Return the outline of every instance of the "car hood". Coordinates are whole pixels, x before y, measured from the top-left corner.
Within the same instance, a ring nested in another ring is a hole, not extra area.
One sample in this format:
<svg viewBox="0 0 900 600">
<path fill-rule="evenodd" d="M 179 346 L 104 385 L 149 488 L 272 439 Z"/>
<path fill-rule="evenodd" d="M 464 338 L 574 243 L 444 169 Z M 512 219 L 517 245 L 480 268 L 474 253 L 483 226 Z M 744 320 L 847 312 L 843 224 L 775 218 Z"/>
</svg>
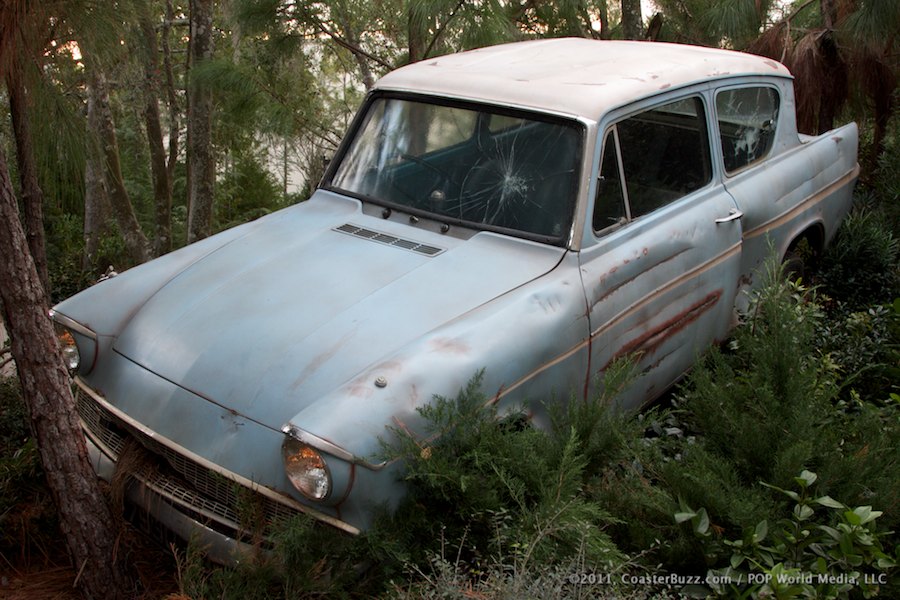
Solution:
<svg viewBox="0 0 900 600">
<path fill-rule="evenodd" d="M 157 291 L 128 322 L 113 346 L 117 352 L 154 373 L 206 399 L 276 430 L 295 414 L 354 377 L 360 371 L 435 328 L 555 268 L 565 250 L 484 232 L 463 240 L 363 215 L 357 206 L 353 212 L 319 211 L 316 205 L 331 200 L 321 192 L 311 202 L 283 211 L 282 216 L 195 262 Z"/>
</svg>

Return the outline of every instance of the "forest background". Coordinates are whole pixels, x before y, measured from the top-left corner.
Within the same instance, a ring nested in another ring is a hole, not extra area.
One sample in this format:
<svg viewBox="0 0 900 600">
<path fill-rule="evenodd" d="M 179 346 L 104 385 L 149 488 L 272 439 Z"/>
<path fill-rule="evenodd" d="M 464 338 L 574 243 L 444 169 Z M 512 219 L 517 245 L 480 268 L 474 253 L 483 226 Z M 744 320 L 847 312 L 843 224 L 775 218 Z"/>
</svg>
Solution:
<svg viewBox="0 0 900 600">
<path fill-rule="evenodd" d="M 771 366 L 809 375 L 790 416 L 774 410 L 767 418 L 797 420 L 798 439 L 785 439 L 781 464 L 757 457 L 740 433 L 764 431 L 765 423 L 702 423 L 703 397 L 735 393 L 710 390 L 717 375 L 764 372 L 752 347 L 783 343 L 769 338 L 742 344 L 750 354 L 715 355 L 699 368 L 671 408 L 607 426 L 622 436 L 601 442 L 577 427 L 543 439 L 494 427 L 484 415 L 454 414 L 495 444 L 488 450 L 502 462 L 506 452 L 557 443 L 569 463 L 543 464 L 548 474 L 575 486 L 550 498 L 525 498 L 510 492 L 478 506 L 423 477 L 421 494 L 443 507 L 451 498 L 458 511 L 436 533 L 424 518 L 407 516 L 401 536 L 390 523 L 367 539 L 330 545 L 307 564 L 298 556 L 323 534 L 309 523 L 295 526 L 283 566 L 263 565 L 253 572 L 210 569 L 189 550 L 165 551 L 160 573 L 146 575 L 139 554 L 124 585 L 149 596 L 176 591 L 187 597 L 244 596 L 254 589 L 288 597 L 366 589 L 368 593 L 429 594 L 535 586 L 561 595 L 604 594 L 604 590 L 562 587 L 576 563 L 618 572 L 644 572 L 652 564 L 694 573 L 751 564 L 767 569 L 818 568 L 837 573 L 862 567 L 895 576 L 897 505 L 900 476 L 897 441 L 898 287 L 896 226 L 900 221 L 900 153 L 896 115 L 900 8 L 894 0 L 620 0 L 332 0 L 317 2 L 270 0 L 3 1 L 0 5 L 0 60 L 5 118 L 0 119 L 0 172 L 8 179 L 13 219 L 21 219 L 25 243 L 13 263 L 33 262 L 46 305 L 90 285 L 110 267 L 120 271 L 205 236 L 308 198 L 366 91 L 381 74 L 404 64 L 459 50 L 523 39 L 570 36 L 604 39 L 650 39 L 745 50 L 782 60 L 795 75 L 799 124 L 804 133 L 816 133 L 853 119 L 861 125 L 861 175 L 854 212 L 829 254 L 819 258 L 812 284 L 772 281 L 769 316 L 786 309 L 798 321 L 797 364 Z M 23 576 L 34 571 L 51 572 L 71 588 L 73 571 L 55 568 L 69 559 L 57 545 L 55 495 L 32 481 L 41 474 L 40 436 L 14 379 L 4 378 L 0 422 L 0 552 L 0 594 L 53 579 Z M 775 534 L 821 517 L 826 538 L 800 546 Z M 718 437 L 746 442 L 746 456 L 723 458 Z M 448 452 L 487 452 L 476 439 L 448 439 Z M 829 554 L 828 536 L 842 523 L 854 533 Z M 816 514 L 793 522 L 777 517 L 786 503 Z M 683 445 L 703 446 L 708 453 L 685 465 Z M 511 489 L 509 466 L 493 469 L 499 488 Z M 877 586 L 837 589 L 836 596 L 880 592 Z M 361 569 L 360 553 L 379 556 L 380 567 Z M 465 488 L 460 459 L 446 474 Z M 574 535 L 584 523 L 591 524 L 601 537 Z M 647 476 L 638 477 L 623 466 L 637 461 Z M 637 523 L 651 524 L 652 535 L 637 533 Z M 2 348 L 0 363 L 9 363 L 13 348 Z M 613 417 L 581 415 L 582 423 Z M 821 496 L 805 493 L 813 485 L 822 487 Z M 729 473 L 713 464 L 735 464 Z M 8 292 L 14 276 L 0 282 Z M 629 588 L 613 596 L 642 593 Z"/>
</svg>

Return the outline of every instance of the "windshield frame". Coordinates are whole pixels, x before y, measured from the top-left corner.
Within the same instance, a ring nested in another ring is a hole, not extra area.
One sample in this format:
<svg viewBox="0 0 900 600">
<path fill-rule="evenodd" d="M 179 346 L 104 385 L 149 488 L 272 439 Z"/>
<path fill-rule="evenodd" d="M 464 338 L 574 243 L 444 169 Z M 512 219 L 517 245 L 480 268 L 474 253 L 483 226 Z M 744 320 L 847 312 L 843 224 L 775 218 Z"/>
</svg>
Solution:
<svg viewBox="0 0 900 600">
<path fill-rule="evenodd" d="M 585 123 L 578 119 L 540 111 L 509 107 L 495 104 L 401 91 L 377 90 L 369 93 L 328 166 L 319 187 L 332 192 L 355 198 L 360 201 L 443 224 L 458 226 L 479 231 L 489 231 L 562 247 L 566 247 L 570 241 L 573 226 L 576 221 L 576 213 L 580 191 L 587 130 Z M 441 107 L 454 108 L 560 126 L 568 128 L 575 135 L 572 162 L 572 181 L 562 208 L 566 213 L 558 235 L 550 235 L 461 218 L 345 189 L 333 183 L 341 166 L 367 122 L 367 114 L 382 100 L 399 100 Z"/>
</svg>

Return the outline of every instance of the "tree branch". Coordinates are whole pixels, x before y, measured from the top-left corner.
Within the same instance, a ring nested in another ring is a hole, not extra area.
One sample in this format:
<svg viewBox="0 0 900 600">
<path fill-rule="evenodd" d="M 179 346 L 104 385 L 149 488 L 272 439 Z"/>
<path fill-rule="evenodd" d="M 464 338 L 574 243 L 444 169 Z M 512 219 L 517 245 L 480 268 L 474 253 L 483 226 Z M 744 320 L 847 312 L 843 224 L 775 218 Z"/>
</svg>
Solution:
<svg viewBox="0 0 900 600">
<path fill-rule="evenodd" d="M 317 17 L 313 17 L 314 24 L 320 31 L 328 36 L 339 45 L 343 47 L 356 55 L 362 56 L 376 63 L 386 69 L 391 70 L 393 66 L 381 59 L 369 53 L 361 48 L 357 45 L 351 43 L 331 30 Z"/>
<path fill-rule="evenodd" d="M 788 15 L 783 18 L 782 22 L 788 23 L 796 17 L 799 13 L 810 5 L 818 0 L 807 0 L 807 1 L 795 9 Z"/>
<path fill-rule="evenodd" d="M 459 0 L 455 8 L 450 13 L 446 20 L 438 29 L 430 42 L 423 52 L 422 59 L 427 58 L 436 43 L 446 29 L 446 28 L 456 15 L 461 8 L 465 5 L 465 0 Z"/>
</svg>

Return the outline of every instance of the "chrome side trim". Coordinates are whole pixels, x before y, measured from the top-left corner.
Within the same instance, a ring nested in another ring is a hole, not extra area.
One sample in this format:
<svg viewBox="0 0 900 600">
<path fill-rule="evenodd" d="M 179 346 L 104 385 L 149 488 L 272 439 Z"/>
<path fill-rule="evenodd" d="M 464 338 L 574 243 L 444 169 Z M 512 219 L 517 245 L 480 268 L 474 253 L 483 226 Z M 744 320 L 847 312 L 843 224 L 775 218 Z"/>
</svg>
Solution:
<svg viewBox="0 0 900 600">
<path fill-rule="evenodd" d="M 833 193 L 848 184 L 859 176 L 860 170 L 859 163 L 853 169 L 838 179 L 822 188 L 817 192 L 796 206 L 744 233 L 742 238 L 747 239 L 767 233 L 770 229 L 784 224 L 821 201 L 824 197 Z"/>
<path fill-rule="evenodd" d="M 727 260 L 741 251 L 743 245 L 739 242 L 727 249 L 721 254 L 703 263 L 691 270 L 679 276 L 658 288 L 652 293 L 644 297 L 639 301 L 623 310 L 599 326 L 591 334 L 591 339 L 595 338 L 619 321 L 642 308 L 658 296 L 670 290 L 682 282 L 695 277 Z"/>
<path fill-rule="evenodd" d="M 365 460 L 357 456 L 343 448 L 331 442 L 302 429 L 291 423 L 287 423 L 282 428 L 282 432 L 291 437 L 307 445 L 332 455 L 347 462 L 358 465 L 373 471 L 378 471 L 384 468 L 389 462 L 373 463 Z"/>
<path fill-rule="evenodd" d="M 51 320 L 73 331 L 96 341 L 97 339 L 97 334 L 85 326 L 55 310 L 51 309 L 49 312 L 49 316 Z"/>
<path fill-rule="evenodd" d="M 154 431 L 132 418 L 111 404 L 79 378 L 75 377 L 75 382 L 81 390 L 108 411 L 127 425 L 158 443 L 210 470 L 274 501 L 296 510 L 303 512 L 317 519 L 356 536 L 361 531 L 355 527 L 306 505 L 300 503 L 269 488 L 262 486 L 240 475 L 227 470 L 179 445 Z"/>
</svg>

